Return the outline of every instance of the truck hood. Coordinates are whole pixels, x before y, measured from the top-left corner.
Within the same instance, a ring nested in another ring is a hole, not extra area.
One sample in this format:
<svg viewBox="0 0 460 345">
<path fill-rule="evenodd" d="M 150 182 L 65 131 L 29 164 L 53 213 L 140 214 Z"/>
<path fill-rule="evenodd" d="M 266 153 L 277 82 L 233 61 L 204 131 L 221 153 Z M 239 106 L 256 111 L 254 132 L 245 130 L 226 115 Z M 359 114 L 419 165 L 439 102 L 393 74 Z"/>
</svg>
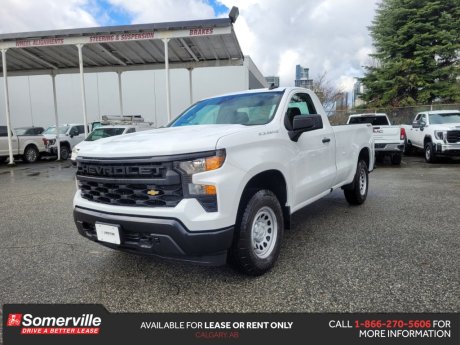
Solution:
<svg viewBox="0 0 460 345">
<path fill-rule="evenodd" d="M 434 124 L 429 127 L 431 127 L 437 130 L 460 130 L 460 123 L 451 123 L 449 124 Z"/>
<path fill-rule="evenodd" d="M 110 137 L 92 142 L 88 142 L 80 147 L 79 156 L 96 158 L 99 157 L 134 157 L 157 156 L 190 153 L 214 150 L 217 142 L 221 137 L 247 129 L 248 127 L 241 125 L 229 124 L 224 125 L 200 125 L 162 128 L 129 134 Z"/>
</svg>

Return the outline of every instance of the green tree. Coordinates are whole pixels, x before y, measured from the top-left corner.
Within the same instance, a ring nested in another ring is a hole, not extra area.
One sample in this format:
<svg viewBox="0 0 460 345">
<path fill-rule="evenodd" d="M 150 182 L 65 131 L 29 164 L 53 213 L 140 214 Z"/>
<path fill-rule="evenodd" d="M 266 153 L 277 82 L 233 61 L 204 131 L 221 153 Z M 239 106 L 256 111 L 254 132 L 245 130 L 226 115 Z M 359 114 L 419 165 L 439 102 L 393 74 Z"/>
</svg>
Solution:
<svg viewBox="0 0 460 345">
<path fill-rule="evenodd" d="M 375 62 L 373 66 L 367 66 L 365 75 L 362 81 L 365 87 L 363 99 L 373 106 L 404 106 L 418 104 L 429 104 L 436 101 L 449 102 L 460 102 L 460 0 L 442 0 L 438 1 L 418 0 L 382 0 L 377 9 L 375 17 L 369 29 L 375 49 L 375 53 L 371 55 Z"/>
</svg>

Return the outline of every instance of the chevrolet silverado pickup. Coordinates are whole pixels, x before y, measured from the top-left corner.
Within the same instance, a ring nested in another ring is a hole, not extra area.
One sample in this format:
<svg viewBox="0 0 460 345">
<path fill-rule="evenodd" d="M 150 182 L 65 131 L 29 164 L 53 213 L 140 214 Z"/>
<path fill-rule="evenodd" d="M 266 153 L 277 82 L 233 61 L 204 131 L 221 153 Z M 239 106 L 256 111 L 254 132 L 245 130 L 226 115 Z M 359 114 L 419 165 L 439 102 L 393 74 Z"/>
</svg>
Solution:
<svg viewBox="0 0 460 345">
<path fill-rule="evenodd" d="M 373 131 L 376 160 L 381 162 L 385 156 L 389 156 L 393 165 L 400 165 L 405 142 L 405 129 L 399 126 L 392 126 L 388 117 L 385 113 L 367 113 L 365 114 L 354 114 L 349 116 L 347 124 L 355 124 L 370 123 L 373 127 Z"/>
<path fill-rule="evenodd" d="M 460 110 L 440 110 L 438 111 L 430 111 L 418 113 L 415 117 L 412 125 L 402 126 L 405 128 L 407 135 L 405 147 L 405 153 L 409 154 L 416 150 L 424 150 L 426 163 L 436 163 L 438 156 L 453 156 L 460 157 Z"/>
<path fill-rule="evenodd" d="M 16 133 L 11 130 L 11 137 L 13 156 L 17 158 L 21 158 L 24 162 L 28 163 L 32 163 L 37 161 L 40 157 L 40 155 L 46 152 L 44 137 L 41 135 L 16 135 Z M 0 126 L 0 162 L 4 162 L 9 156 L 8 135 L 7 126 Z"/>
<path fill-rule="evenodd" d="M 183 260 L 208 265 L 220 265 L 229 262 L 244 273 L 251 275 L 261 275 L 273 266 L 280 252 L 284 229 L 290 227 L 291 214 L 338 189 L 343 189 L 346 200 L 353 205 L 362 204 L 366 199 L 369 185 L 368 174 L 374 165 L 374 147 L 371 124 L 332 127 L 318 98 L 312 91 L 300 88 L 278 88 L 247 91 L 206 99 L 193 104 L 166 127 L 99 140 L 81 149 L 77 158 L 77 191 L 74 198 L 74 220 L 81 235 L 104 246 L 129 252 Z"/>
</svg>

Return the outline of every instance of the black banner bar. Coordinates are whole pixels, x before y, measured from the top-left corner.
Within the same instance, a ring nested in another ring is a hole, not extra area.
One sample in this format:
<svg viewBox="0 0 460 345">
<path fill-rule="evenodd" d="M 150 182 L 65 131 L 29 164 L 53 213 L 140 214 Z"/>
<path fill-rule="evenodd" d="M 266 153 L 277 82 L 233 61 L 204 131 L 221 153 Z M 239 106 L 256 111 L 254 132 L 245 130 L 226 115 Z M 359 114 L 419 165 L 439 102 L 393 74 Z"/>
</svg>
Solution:
<svg viewBox="0 0 460 345">
<path fill-rule="evenodd" d="M 3 306 L 3 340 L 5 345 L 42 344 L 83 344 L 87 345 L 106 343 L 165 344 L 169 343 L 192 344 L 258 344 L 262 342 L 289 344 L 453 344 L 460 344 L 459 328 L 460 313 L 425 313 L 415 314 L 397 313 L 349 314 L 327 313 L 318 314 L 298 313 L 124 313 L 109 313 L 102 305 L 76 305 L 54 304 L 41 305 L 20 304 Z"/>
</svg>

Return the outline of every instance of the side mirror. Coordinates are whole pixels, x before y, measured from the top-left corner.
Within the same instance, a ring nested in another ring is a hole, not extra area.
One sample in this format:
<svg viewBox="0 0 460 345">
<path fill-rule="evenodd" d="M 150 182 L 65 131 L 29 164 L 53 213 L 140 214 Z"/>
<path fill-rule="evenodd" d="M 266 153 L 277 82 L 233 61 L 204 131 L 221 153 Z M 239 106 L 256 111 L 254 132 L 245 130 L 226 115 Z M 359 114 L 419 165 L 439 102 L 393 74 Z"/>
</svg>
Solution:
<svg viewBox="0 0 460 345">
<path fill-rule="evenodd" d="M 426 123 L 423 121 L 421 121 L 420 124 L 420 130 L 422 130 L 426 127 Z"/>
<path fill-rule="evenodd" d="M 302 133 L 314 130 L 323 128 L 323 124 L 321 115 L 315 114 L 310 115 L 299 115 L 294 117 L 293 122 L 293 130 L 288 132 L 291 140 L 297 142 Z"/>
</svg>

